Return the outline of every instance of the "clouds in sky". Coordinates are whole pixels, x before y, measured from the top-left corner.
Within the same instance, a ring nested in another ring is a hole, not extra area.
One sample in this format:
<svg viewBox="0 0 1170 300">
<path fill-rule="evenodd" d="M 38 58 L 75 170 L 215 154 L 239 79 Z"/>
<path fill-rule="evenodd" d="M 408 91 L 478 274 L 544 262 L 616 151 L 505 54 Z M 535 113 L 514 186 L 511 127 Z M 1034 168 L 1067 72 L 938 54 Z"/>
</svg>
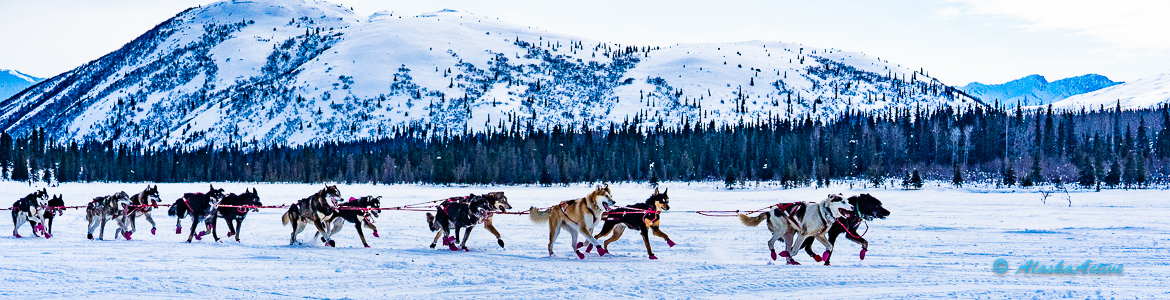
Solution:
<svg viewBox="0 0 1170 300">
<path fill-rule="evenodd" d="M 1033 31 L 1047 33 L 1069 33 L 1095 39 L 1113 46 L 1114 50 L 1135 51 L 1166 51 L 1170 49 L 1170 1 L 1158 0 L 1063 1 L 1041 0 L 948 0 L 953 5 L 938 9 L 938 15 L 945 17 L 955 17 L 968 16 L 997 18 L 1011 22 L 1017 22 L 1020 27 Z"/>
</svg>

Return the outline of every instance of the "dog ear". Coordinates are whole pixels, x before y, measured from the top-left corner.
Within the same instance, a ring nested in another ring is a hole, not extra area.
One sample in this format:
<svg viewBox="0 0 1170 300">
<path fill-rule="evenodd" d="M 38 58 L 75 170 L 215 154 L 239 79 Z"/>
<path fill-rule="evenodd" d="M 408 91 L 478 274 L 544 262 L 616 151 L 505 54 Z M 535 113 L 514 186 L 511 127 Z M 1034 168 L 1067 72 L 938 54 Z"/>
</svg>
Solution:
<svg viewBox="0 0 1170 300">
<path fill-rule="evenodd" d="M 660 193 L 658 188 L 656 186 L 655 189 L 652 195 L 659 195 Z"/>
<path fill-rule="evenodd" d="M 661 193 L 664 195 L 666 195 L 667 194 L 669 189 L 668 188 L 666 189 Z"/>
</svg>

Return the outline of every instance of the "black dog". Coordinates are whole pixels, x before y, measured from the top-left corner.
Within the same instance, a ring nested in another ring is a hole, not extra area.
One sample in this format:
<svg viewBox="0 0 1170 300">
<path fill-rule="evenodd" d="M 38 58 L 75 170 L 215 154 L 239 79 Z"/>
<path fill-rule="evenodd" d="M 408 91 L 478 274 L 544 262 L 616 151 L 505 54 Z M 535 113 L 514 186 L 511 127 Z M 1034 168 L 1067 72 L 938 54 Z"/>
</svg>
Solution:
<svg viewBox="0 0 1170 300">
<path fill-rule="evenodd" d="M 435 249 L 438 239 L 442 236 L 444 244 L 449 246 L 450 251 L 456 251 L 460 250 L 469 251 L 465 244 L 472 229 L 491 212 L 495 209 L 490 201 L 485 197 L 472 194 L 467 197 L 459 197 L 449 199 L 438 206 L 434 215 L 427 213 L 427 220 L 430 230 L 437 231 L 436 237 L 430 247 Z M 461 241 L 459 237 L 462 228 L 467 228 Z M 448 237 L 453 230 L 454 237 Z"/>
<path fill-rule="evenodd" d="M 326 224 L 332 224 L 330 235 L 335 234 L 341 230 L 345 222 L 353 223 L 360 237 L 364 247 L 369 248 L 369 246 L 363 232 L 362 227 L 364 226 L 372 230 L 374 237 L 379 237 L 377 229 L 373 224 L 373 218 L 377 218 L 379 215 L 381 195 L 377 197 L 371 196 L 365 196 L 359 199 L 350 198 L 350 201 L 341 204 L 337 207 L 337 211 Z M 322 237 L 322 242 L 328 242 Z M 320 232 L 314 236 L 320 235 Z"/>
<path fill-rule="evenodd" d="M 33 235 L 39 237 L 38 231 L 45 234 L 46 238 L 52 237 L 44 229 L 43 219 L 44 209 L 47 205 L 48 195 L 46 188 L 34 192 L 14 202 L 12 206 L 12 218 L 14 225 L 13 236 L 19 238 L 22 236 L 18 234 L 18 229 L 27 221 L 32 228 Z"/>
<path fill-rule="evenodd" d="M 831 227 L 829 233 L 829 239 L 830 243 L 835 245 L 836 238 L 842 233 L 846 233 L 846 238 L 861 245 L 862 249 L 859 254 L 860 259 L 864 260 L 868 245 L 868 241 L 863 238 L 857 230 L 863 219 L 866 220 L 872 220 L 876 218 L 884 219 L 891 213 L 883 207 L 881 201 L 868 194 L 861 194 L 861 195 L 849 197 L 848 201 L 854 208 L 855 213 L 843 218 L 838 218 Z M 807 238 L 801 246 L 805 248 L 806 252 L 814 258 L 820 257 L 811 251 L 812 238 Z"/>
<path fill-rule="evenodd" d="M 240 242 L 240 229 L 243 221 L 249 211 L 258 211 L 257 208 L 224 207 L 224 205 L 237 206 L 260 206 L 264 205 L 259 201 L 258 193 L 254 188 L 251 190 L 246 189 L 244 193 L 238 195 L 233 193 L 226 195 L 222 200 L 217 208 L 217 215 L 212 217 L 211 225 L 213 237 L 218 241 L 219 240 L 215 226 L 217 218 L 223 218 L 229 231 L 227 237 L 235 236 L 235 241 Z M 235 223 L 233 227 L 233 220 Z"/>
<path fill-rule="evenodd" d="M 643 203 L 639 203 L 624 207 L 619 207 L 604 213 L 602 218 L 604 222 L 602 229 L 594 238 L 598 239 L 613 232 L 613 236 L 606 240 L 603 245 L 608 252 L 608 245 L 620 238 L 627 227 L 640 232 L 650 259 L 658 259 L 653 253 L 649 240 L 649 234 L 652 230 L 654 235 L 665 239 L 670 247 L 676 245 L 666 234 L 659 229 L 659 224 L 661 212 L 669 210 L 669 197 L 666 192 L 660 193 L 656 189 L 650 198 Z M 591 251 L 591 244 L 585 252 Z M 578 243 L 577 248 L 581 247 L 583 243 Z"/>
<path fill-rule="evenodd" d="M 47 206 L 44 213 L 44 221 L 47 225 L 46 230 L 46 235 L 51 236 L 52 234 L 53 220 L 55 216 L 63 215 L 64 208 L 65 204 L 64 204 L 62 195 L 56 195 L 47 202 Z"/>
<path fill-rule="evenodd" d="M 168 211 L 168 215 L 177 217 L 176 228 L 176 234 L 181 234 L 182 227 L 180 222 L 185 216 L 190 215 L 192 219 L 189 236 L 187 242 L 190 243 L 193 238 L 201 240 L 206 231 L 200 232 L 197 236 L 195 232 L 196 226 L 202 221 L 208 226 L 207 231 L 212 231 L 214 224 L 212 219 L 215 215 L 215 209 L 219 202 L 224 196 L 224 189 L 215 189 L 212 185 L 207 193 L 185 193 L 183 197 L 177 200 Z"/>
</svg>

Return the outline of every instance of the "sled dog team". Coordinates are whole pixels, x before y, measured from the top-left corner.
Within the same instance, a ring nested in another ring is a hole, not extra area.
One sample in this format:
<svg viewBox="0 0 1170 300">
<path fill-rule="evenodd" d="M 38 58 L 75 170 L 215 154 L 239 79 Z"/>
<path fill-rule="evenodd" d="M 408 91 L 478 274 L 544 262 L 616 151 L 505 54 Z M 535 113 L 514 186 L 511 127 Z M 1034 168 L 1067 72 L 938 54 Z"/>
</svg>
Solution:
<svg viewBox="0 0 1170 300">
<path fill-rule="evenodd" d="M 767 243 L 773 260 L 783 256 L 789 264 L 799 265 L 791 255 L 802 248 L 816 261 L 828 265 L 838 236 L 844 232 L 848 239 L 863 246 L 859 256 L 864 260 L 869 244 L 857 231 L 863 221 L 887 217 L 889 213 L 876 198 L 867 193 L 847 198 L 840 194 L 832 194 L 818 202 L 798 202 L 777 204 L 754 216 L 741 213 L 737 216 L 744 225 L 753 226 L 765 223 L 772 234 Z M 649 234 L 663 238 L 671 248 L 677 244 L 659 228 L 662 213 L 670 209 L 668 191 L 655 190 L 645 202 L 617 208 L 607 183 L 599 186 L 582 198 L 567 200 L 545 209 L 533 207 L 527 211 L 532 222 L 549 224 L 548 255 L 555 257 L 553 246 L 562 230 L 568 232 L 571 238 L 570 245 L 578 258 L 582 259 L 596 247 L 598 256 L 609 254 L 608 245 L 621 238 L 626 228 L 640 232 L 649 258 L 657 259 L 651 248 Z M 347 223 L 353 223 L 364 246 L 369 248 L 362 227 L 370 229 L 375 237 L 379 236 L 373 220 L 379 216 L 381 196 L 365 196 L 340 203 L 341 194 L 337 186 L 327 186 L 319 191 L 290 205 L 281 218 L 284 225 L 292 225 L 290 244 L 301 244 L 296 237 L 310 224 L 318 230 L 312 238 L 330 246 L 337 246 L 332 237 Z M 200 240 L 209 231 L 217 242 L 216 219 L 223 218 L 228 228 L 227 236 L 239 242 L 242 222 L 249 213 L 262 206 L 256 189 L 245 189 L 244 193 L 234 194 L 211 186 L 207 193 L 187 193 L 170 205 L 168 215 L 177 217 L 176 234 L 182 234 L 182 219 L 192 217 L 187 241 Z M 513 209 L 503 191 L 480 195 L 474 194 L 437 201 L 434 212 L 426 213 L 428 228 L 437 234 L 430 247 L 435 248 L 440 239 L 452 251 L 470 251 L 465 244 L 473 228 L 480 224 L 495 236 L 500 247 L 506 244 L 492 222 L 492 215 Z M 94 198 L 86 207 L 86 219 L 89 223 L 87 238 L 93 239 L 94 230 L 98 230 L 98 239 L 104 239 L 105 224 L 111 220 L 119 224 L 114 236 L 130 240 L 136 229 L 136 218 L 145 218 L 151 225 L 151 235 L 157 232 L 150 212 L 161 203 L 157 186 L 149 186 L 141 192 L 131 196 L 124 192 Z M 19 238 L 19 228 L 26 222 L 30 224 L 34 236 L 52 237 L 52 219 L 63 214 L 64 204 L 61 194 L 50 198 L 46 189 L 40 189 L 16 201 L 12 208 L 14 228 L 13 236 Z M 814 238 L 827 249 L 819 256 L 810 249 Z M 785 248 L 777 254 L 774 243 L 782 239 Z M 597 224 L 602 224 L 601 232 L 592 234 Z M 201 221 L 206 229 L 195 233 Z M 584 242 L 578 242 L 578 233 L 584 236 Z M 602 243 L 599 238 L 612 235 Z"/>
</svg>

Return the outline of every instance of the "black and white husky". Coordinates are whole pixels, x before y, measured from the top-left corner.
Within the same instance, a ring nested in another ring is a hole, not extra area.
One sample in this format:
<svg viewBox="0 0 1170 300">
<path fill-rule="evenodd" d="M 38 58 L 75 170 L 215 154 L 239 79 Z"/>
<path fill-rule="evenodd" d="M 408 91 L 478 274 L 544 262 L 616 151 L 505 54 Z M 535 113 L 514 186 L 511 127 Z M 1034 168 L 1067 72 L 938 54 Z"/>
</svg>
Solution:
<svg viewBox="0 0 1170 300">
<path fill-rule="evenodd" d="M 12 217 L 14 225 L 13 236 L 18 238 L 23 237 L 18 233 L 18 229 L 26 222 L 30 223 L 32 230 L 34 236 L 42 236 L 38 232 L 43 233 L 45 238 L 51 237 L 51 233 L 45 232 L 43 221 L 45 209 L 48 205 L 48 194 L 46 189 L 42 189 L 28 195 L 13 203 L 12 212 Z"/>
<path fill-rule="evenodd" d="M 87 238 L 92 240 L 94 231 L 100 226 L 99 236 L 98 239 L 103 241 L 105 224 L 110 220 L 114 220 L 118 222 L 119 227 L 116 231 L 116 234 L 123 234 L 128 231 L 129 221 L 126 217 L 131 207 L 131 202 L 128 195 L 124 192 L 119 192 L 113 195 L 97 197 L 92 200 L 87 206 L 86 213 L 86 219 L 89 224 Z M 128 235 L 124 236 L 129 239 Z"/>
<path fill-rule="evenodd" d="M 778 257 L 773 244 L 782 237 L 785 242 L 785 250 L 778 255 L 787 259 L 787 263 L 793 265 L 800 265 L 790 255 L 797 250 L 793 247 L 803 241 L 808 237 L 813 237 L 822 242 L 826 249 L 824 256 L 826 260 L 832 254 L 833 246 L 828 240 L 826 236 L 833 224 L 838 218 L 851 216 L 853 209 L 840 194 L 830 194 L 826 199 L 819 202 L 802 202 L 778 204 L 776 208 L 753 217 L 742 214 L 738 215 L 740 220 L 747 226 L 756 226 L 763 221 L 767 221 L 768 229 L 773 233 L 768 243 L 773 261 Z"/>
<path fill-rule="evenodd" d="M 337 207 L 337 211 L 330 220 L 326 222 L 327 229 L 330 229 L 330 235 L 334 235 L 341 231 L 346 222 L 353 223 L 365 248 L 370 247 L 364 235 L 362 228 L 363 226 L 372 230 L 373 237 L 379 237 L 378 230 L 374 224 L 374 219 L 379 216 L 381 196 L 365 196 L 359 199 L 350 198 L 350 201 L 341 204 Z M 314 235 L 314 240 L 322 234 L 319 232 Z M 324 238 L 320 238 L 323 242 L 327 242 Z"/>
<path fill-rule="evenodd" d="M 200 240 L 209 231 L 213 231 L 215 211 L 219 203 L 225 196 L 223 189 L 217 189 L 212 185 L 207 193 L 185 193 L 182 198 L 176 200 L 168 211 L 168 215 L 177 217 L 176 226 L 176 234 L 181 234 L 182 229 L 181 222 L 184 217 L 190 215 L 192 219 L 189 235 L 187 240 L 188 244 L 192 242 L 192 238 Z M 197 226 L 201 221 L 206 225 L 207 229 L 196 234 Z"/>
<path fill-rule="evenodd" d="M 53 232 L 53 221 L 55 217 L 63 215 L 64 209 L 64 203 L 62 195 L 56 195 L 48 201 L 48 205 L 45 210 L 43 217 L 46 224 L 45 231 L 46 236 L 51 237 Z"/>
<path fill-rule="evenodd" d="M 151 225 L 151 234 L 156 235 L 156 224 L 150 215 L 153 209 L 158 207 L 158 203 L 161 202 L 157 185 L 153 186 L 148 185 L 144 191 L 130 197 L 131 203 L 131 208 L 128 214 L 130 230 L 124 233 L 124 235 L 128 241 L 131 235 L 136 231 L 136 217 L 144 217 Z"/>
</svg>

